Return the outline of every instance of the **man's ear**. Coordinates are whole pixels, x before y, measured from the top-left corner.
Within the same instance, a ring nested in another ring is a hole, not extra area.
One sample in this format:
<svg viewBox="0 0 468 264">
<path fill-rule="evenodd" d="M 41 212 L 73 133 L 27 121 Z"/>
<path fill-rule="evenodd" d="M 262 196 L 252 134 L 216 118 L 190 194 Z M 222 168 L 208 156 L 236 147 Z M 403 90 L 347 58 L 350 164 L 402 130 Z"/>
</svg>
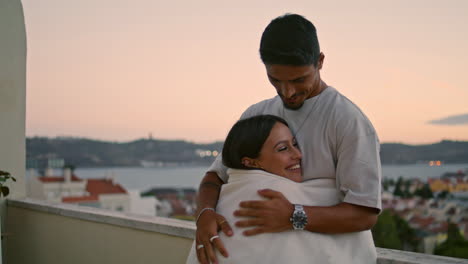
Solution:
<svg viewBox="0 0 468 264">
<path fill-rule="evenodd" d="M 317 69 L 321 70 L 322 69 L 325 56 L 323 52 L 320 52 L 319 59 L 317 65 Z"/>
<path fill-rule="evenodd" d="M 246 167 L 253 168 L 258 168 L 259 166 L 258 167 L 258 162 L 254 159 L 247 157 L 245 157 L 241 159 L 242 164 Z"/>
</svg>

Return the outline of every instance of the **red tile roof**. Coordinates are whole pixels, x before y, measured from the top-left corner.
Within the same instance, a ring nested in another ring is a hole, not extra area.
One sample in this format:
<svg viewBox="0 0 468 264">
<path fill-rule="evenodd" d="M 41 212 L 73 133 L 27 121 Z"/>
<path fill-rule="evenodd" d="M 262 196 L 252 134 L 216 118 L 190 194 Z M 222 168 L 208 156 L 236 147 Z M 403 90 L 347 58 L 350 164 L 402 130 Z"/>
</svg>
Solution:
<svg viewBox="0 0 468 264">
<path fill-rule="evenodd" d="M 426 228 L 434 222 L 435 218 L 434 217 L 430 217 L 414 216 L 410 221 L 410 223 L 416 225 L 421 228 Z"/>
<path fill-rule="evenodd" d="M 65 180 L 63 176 L 52 176 L 48 177 L 42 176 L 44 177 L 38 177 L 38 179 L 42 182 L 46 183 L 59 182 L 64 182 Z M 72 181 L 75 182 L 79 182 L 83 181 L 83 180 L 79 178 L 75 175 L 73 174 L 71 178 Z"/>
<path fill-rule="evenodd" d="M 441 222 L 443 223 L 438 223 L 429 227 L 428 229 L 432 232 L 435 233 L 446 233 L 448 230 L 448 223 L 446 222 Z"/>
<path fill-rule="evenodd" d="M 109 194 L 125 194 L 128 192 L 119 184 L 114 183 L 113 180 L 109 179 L 88 179 L 87 182 L 86 191 L 92 195 Z"/>
<path fill-rule="evenodd" d="M 82 196 L 66 197 L 62 198 L 62 202 L 69 203 L 95 202 L 99 200 L 99 195 L 106 194 L 127 194 L 126 190 L 119 184 L 115 184 L 111 179 L 88 179 L 87 182 L 86 190 L 90 195 Z"/>
<path fill-rule="evenodd" d="M 72 197 L 64 197 L 62 198 L 62 202 L 67 203 L 72 203 L 89 202 L 97 202 L 98 200 L 98 196 L 96 195 L 92 195 L 88 196 Z"/>
</svg>

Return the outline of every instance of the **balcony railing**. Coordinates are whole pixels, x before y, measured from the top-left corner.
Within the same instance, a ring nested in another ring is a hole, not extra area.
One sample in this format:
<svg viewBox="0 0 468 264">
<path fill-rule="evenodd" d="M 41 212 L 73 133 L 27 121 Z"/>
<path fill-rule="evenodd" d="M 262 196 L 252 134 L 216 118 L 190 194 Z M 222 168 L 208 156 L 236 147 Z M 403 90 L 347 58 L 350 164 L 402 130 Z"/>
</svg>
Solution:
<svg viewBox="0 0 468 264">
<path fill-rule="evenodd" d="M 35 200 L 28 199 L 13 199 L 7 201 L 6 234 L 4 240 L 5 246 L 4 257 L 5 263 L 34 263 L 41 264 L 70 263 L 109 263 L 116 264 L 161 263 L 184 263 L 195 234 L 195 225 L 191 222 L 165 218 L 127 214 L 94 208 Z M 378 248 L 378 264 L 410 264 L 463 263 L 468 264 L 468 260 L 444 257 Z"/>
</svg>

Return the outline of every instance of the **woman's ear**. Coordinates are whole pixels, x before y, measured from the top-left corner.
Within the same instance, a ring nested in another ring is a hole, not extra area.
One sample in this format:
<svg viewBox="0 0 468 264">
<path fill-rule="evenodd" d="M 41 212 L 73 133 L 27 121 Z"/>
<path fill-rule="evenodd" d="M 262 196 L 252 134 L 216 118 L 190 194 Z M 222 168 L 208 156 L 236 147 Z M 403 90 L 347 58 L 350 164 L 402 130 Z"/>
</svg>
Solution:
<svg viewBox="0 0 468 264">
<path fill-rule="evenodd" d="M 253 168 L 258 168 L 258 165 L 256 160 L 248 157 L 245 157 L 241 159 L 242 164 L 246 167 Z"/>
</svg>

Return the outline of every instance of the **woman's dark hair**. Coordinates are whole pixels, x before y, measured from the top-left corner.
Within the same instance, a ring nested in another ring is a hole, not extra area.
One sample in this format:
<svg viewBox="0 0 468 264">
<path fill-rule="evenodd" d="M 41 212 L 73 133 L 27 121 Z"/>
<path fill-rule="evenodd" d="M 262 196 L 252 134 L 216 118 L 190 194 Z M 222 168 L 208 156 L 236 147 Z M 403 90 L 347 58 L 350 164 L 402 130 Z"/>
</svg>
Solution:
<svg viewBox="0 0 468 264">
<path fill-rule="evenodd" d="M 230 168 L 241 169 L 253 169 L 242 165 L 242 157 L 258 158 L 262 147 L 269 135 L 274 125 L 278 122 L 283 124 L 289 127 L 286 121 L 279 117 L 271 115 L 260 115 L 241 120 L 235 123 L 229 132 L 223 146 L 222 157 L 222 161 L 224 165 Z"/>
<path fill-rule="evenodd" d="M 269 65 L 273 64 L 298 66 L 311 65 L 317 66 L 320 56 L 320 48 L 315 27 L 310 21 L 299 15 L 295 14 L 287 14 L 282 16 L 278 17 L 271 21 L 262 34 L 260 46 L 260 52 L 261 58 L 264 64 Z"/>
</svg>

